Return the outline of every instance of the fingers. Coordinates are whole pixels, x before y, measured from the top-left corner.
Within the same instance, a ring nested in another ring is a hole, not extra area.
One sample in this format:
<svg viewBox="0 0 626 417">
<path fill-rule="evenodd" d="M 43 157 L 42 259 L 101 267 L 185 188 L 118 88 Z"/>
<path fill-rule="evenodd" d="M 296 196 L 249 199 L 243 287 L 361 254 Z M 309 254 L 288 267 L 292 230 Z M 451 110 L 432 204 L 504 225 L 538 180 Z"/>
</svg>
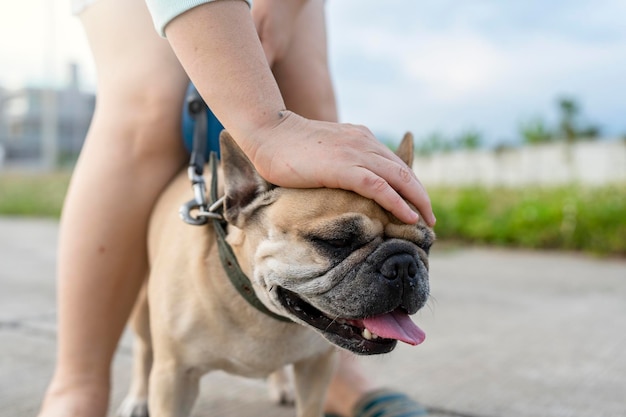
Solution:
<svg viewBox="0 0 626 417">
<path fill-rule="evenodd" d="M 351 181 L 350 189 L 373 200 L 396 216 L 401 221 L 412 224 L 418 222 L 418 217 L 412 208 L 408 205 L 407 201 L 415 206 L 425 221 L 430 226 L 434 226 L 436 220 L 432 210 L 431 202 L 425 189 L 411 168 L 387 147 L 379 142 L 365 126 L 352 126 L 363 134 L 365 142 L 361 142 L 366 147 L 370 147 L 369 151 L 363 151 L 358 155 L 345 156 L 353 160 L 360 160 L 361 171 L 350 177 L 344 177 L 344 181 Z M 352 148 L 358 149 L 359 145 Z"/>
<path fill-rule="evenodd" d="M 413 224 L 420 220 L 418 216 L 386 180 L 367 169 L 359 167 L 350 173 L 346 172 L 339 182 L 339 188 L 348 189 L 353 191 L 365 197 L 373 200 L 396 217 L 401 221 L 409 224 Z"/>
<path fill-rule="evenodd" d="M 430 226 L 434 226 L 436 220 L 432 210 L 432 206 L 427 191 L 417 177 L 411 167 L 407 166 L 403 161 L 398 162 L 391 161 L 382 167 L 380 171 L 373 171 L 378 175 L 386 180 L 389 186 L 398 193 L 415 206 L 425 221 Z M 397 216 L 401 221 L 403 218 Z"/>
<path fill-rule="evenodd" d="M 420 217 L 409 205 L 407 201 L 411 202 L 418 210 L 427 224 L 433 226 L 436 222 L 427 192 L 408 167 L 404 163 L 399 164 L 394 161 L 389 161 L 379 164 L 378 168 L 355 167 L 342 173 L 337 187 L 351 190 L 365 197 L 373 200 L 391 213 L 401 221 L 410 224 L 416 224 Z"/>
<path fill-rule="evenodd" d="M 391 182 L 390 186 L 402 195 L 408 201 L 414 205 L 422 216 L 425 222 L 431 227 L 435 225 L 436 221 L 430 200 L 426 191 L 420 181 L 415 178 L 413 173 L 411 182 L 402 181 L 398 182 Z M 397 177 L 403 178 L 405 174 L 401 174 Z M 399 219 L 404 221 L 401 217 L 397 216 Z M 389 181 L 393 181 L 393 177 Z"/>
</svg>

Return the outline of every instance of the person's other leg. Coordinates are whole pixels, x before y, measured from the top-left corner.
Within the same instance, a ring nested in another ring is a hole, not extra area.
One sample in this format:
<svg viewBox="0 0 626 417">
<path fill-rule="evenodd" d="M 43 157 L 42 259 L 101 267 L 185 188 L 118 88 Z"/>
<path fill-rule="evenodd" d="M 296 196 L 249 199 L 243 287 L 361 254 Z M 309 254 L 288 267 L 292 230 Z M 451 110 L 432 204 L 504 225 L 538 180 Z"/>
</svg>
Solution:
<svg viewBox="0 0 626 417">
<path fill-rule="evenodd" d="M 282 59 L 274 64 L 273 71 L 288 109 L 307 118 L 334 122 L 338 120 L 337 108 L 334 91 L 328 65 L 324 2 L 323 0 L 308 0 L 305 5 L 295 25 L 296 29 L 288 51 Z M 378 388 L 375 382 L 366 377 L 354 355 L 341 350 L 336 373 L 329 389 L 325 411 L 348 417 L 351 415 L 356 404 L 364 395 Z"/>
<path fill-rule="evenodd" d="M 326 26 L 324 4 L 324 0 L 308 0 L 304 5 L 297 20 L 290 46 L 283 58 L 273 64 L 272 69 L 284 99 L 287 109 L 307 118 L 325 121 L 336 122 L 338 118 L 336 99 L 328 64 Z"/>
<path fill-rule="evenodd" d="M 147 271 L 146 237 L 148 220 L 158 195 L 184 163 L 185 155 L 180 137 L 180 112 L 188 80 L 166 41 L 157 35 L 143 0 L 99 0 L 80 14 L 95 61 L 98 78 L 98 94 L 95 114 L 68 191 L 61 220 L 58 260 L 58 347 L 55 373 L 44 400 L 40 416 L 77 416 L 94 417 L 106 415 L 110 383 L 110 365 L 120 336 Z"/>
</svg>

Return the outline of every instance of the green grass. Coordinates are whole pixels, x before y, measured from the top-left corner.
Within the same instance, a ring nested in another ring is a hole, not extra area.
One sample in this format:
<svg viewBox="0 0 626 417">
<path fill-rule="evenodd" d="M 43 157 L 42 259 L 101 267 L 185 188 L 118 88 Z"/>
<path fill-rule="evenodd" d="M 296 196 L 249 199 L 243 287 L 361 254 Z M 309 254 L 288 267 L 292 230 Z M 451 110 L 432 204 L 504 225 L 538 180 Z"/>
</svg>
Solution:
<svg viewBox="0 0 626 417">
<path fill-rule="evenodd" d="M 0 175 L 0 215 L 29 216 L 59 218 L 64 197 L 69 183 L 70 173 L 66 172 L 47 174 L 6 174 Z"/>
<path fill-rule="evenodd" d="M 626 255 L 626 184 L 590 188 L 574 185 L 563 187 L 529 187 L 521 189 L 449 188 L 436 188 L 429 191 L 438 220 L 436 231 L 441 240 L 450 239 L 482 244 L 539 249 L 557 249 L 582 251 L 605 255 Z"/>
<path fill-rule="evenodd" d="M 479 244 L 538 249 L 552 249 L 582 251 L 603 255 L 626 256 L 626 184 L 598 187 L 585 187 L 577 185 L 558 187 L 528 187 L 520 189 L 500 188 L 489 189 L 476 187 L 466 188 L 428 188 L 438 221 L 436 231 L 439 239 Z M 69 172 L 40 175 L 0 175 L 0 215 L 33 216 L 58 218 L 69 181 Z"/>
</svg>

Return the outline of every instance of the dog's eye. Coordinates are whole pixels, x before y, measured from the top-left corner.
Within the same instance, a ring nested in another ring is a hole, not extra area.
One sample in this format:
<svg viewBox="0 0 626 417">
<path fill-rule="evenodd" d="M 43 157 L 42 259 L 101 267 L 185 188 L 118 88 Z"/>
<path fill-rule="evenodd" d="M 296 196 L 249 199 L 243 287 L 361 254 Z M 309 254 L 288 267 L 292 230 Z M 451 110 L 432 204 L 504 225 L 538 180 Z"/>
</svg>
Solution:
<svg viewBox="0 0 626 417">
<path fill-rule="evenodd" d="M 338 249 L 343 248 L 345 248 L 351 245 L 351 240 L 347 239 L 328 239 L 330 240 L 325 240 L 325 243 L 333 247 Z"/>
<path fill-rule="evenodd" d="M 323 249 L 335 251 L 345 249 L 350 249 L 355 245 L 354 239 L 346 238 L 332 238 L 332 239 L 321 237 L 310 237 L 310 240 L 319 247 Z"/>
</svg>

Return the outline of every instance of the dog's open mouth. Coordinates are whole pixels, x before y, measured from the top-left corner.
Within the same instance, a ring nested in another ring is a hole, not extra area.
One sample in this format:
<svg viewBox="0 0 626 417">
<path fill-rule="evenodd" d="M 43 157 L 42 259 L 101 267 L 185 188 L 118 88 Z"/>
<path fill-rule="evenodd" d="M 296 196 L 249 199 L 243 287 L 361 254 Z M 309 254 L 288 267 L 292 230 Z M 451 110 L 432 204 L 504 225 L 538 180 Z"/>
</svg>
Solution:
<svg viewBox="0 0 626 417">
<path fill-rule="evenodd" d="M 294 293 L 283 288 L 278 288 L 277 291 L 280 302 L 290 313 L 319 330 L 328 340 L 337 345 L 358 354 L 369 355 L 387 353 L 394 349 L 398 340 L 413 345 L 417 345 L 423 342 L 425 338 L 424 332 L 414 324 L 406 312 L 400 308 L 388 313 L 363 319 L 353 319 L 331 318 L 318 309 L 301 299 Z"/>
</svg>

